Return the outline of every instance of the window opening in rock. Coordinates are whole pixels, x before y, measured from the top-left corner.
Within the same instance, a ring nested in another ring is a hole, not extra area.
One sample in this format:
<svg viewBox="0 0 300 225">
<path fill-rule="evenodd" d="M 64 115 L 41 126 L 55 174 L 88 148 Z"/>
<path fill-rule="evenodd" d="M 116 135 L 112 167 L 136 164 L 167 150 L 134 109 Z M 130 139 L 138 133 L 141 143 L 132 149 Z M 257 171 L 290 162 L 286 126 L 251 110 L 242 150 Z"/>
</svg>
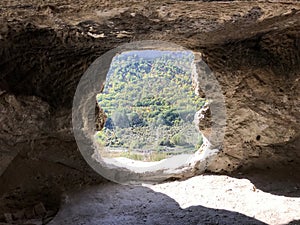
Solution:
<svg viewBox="0 0 300 225">
<path fill-rule="evenodd" d="M 112 61 L 110 67 L 102 93 L 97 94 L 97 103 L 106 115 L 104 127 L 102 130 L 96 132 L 95 137 L 97 147 L 96 154 L 98 154 L 103 158 L 123 158 L 126 162 L 136 160 L 149 162 L 162 160 L 174 156 L 190 154 L 194 154 L 200 147 L 202 143 L 202 136 L 194 122 L 195 113 L 205 104 L 205 100 L 196 95 L 193 87 L 192 72 L 194 57 L 192 51 L 172 51 L 145 50 L 141 51 L 128 51 L 115 56 Z"/>
</svg>

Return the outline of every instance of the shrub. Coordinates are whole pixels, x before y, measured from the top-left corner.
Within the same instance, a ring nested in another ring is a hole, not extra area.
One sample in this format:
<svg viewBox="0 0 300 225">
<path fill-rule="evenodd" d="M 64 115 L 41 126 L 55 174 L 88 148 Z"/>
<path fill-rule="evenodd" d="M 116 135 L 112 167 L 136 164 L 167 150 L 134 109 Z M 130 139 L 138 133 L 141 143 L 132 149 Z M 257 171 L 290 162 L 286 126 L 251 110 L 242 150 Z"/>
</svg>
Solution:
<svg viewBox="0 0 300 225">
<path fill-rule="evenodd" d="M 129 120 L 124 110 L 120 111 L 115 111 L 112 115 L 111 117 L 113 122 L 115 126 L 122 128 L 126 128 L 130 126 Z"/>
<path fill-rule="evenodd" d="M 195 146 L 195 147 L 197 151 L 201 146 L 203 143 L 203 139 L 202 135 L 199 135 L 199 137 L 198 141 Z"/>
<path fill-rule="evenodd" d="M 168 153 L 160 152 L 152 152 L 150 155 L 150 160 L 148 161 L 159 161 L 163 159 L 166 159 L 168 157 L 167 154 Z"/>
<path fill-rule="evenodd" d="M 165 138 L 164 138 L 159 141 L 159 145 L 162 146 L 174 147 L 174 146 L 170 141 L 169 139 Z"/>
<path fill-rule="evenodd" d="M 176 134 L 170 138 L 172 139 L 170 140 L 172 144 L 180 146 L 183 146 L 187 144 L 186 139 L 186 137 L 184 135 L 180 134 Z"/>
</svg>

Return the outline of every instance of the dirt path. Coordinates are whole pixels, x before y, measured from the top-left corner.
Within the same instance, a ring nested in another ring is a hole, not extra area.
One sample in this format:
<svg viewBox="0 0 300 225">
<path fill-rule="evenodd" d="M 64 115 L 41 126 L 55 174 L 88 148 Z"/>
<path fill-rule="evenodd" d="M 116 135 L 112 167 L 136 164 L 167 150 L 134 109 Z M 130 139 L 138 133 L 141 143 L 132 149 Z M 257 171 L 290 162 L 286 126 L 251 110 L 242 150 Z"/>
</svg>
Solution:
<svg viewBox="0 0 300 225">
<path fill-rule="evenodd" d="M 223 175 L 202 175 L 183 181 L 178 181 L 165 183 L 156 185 L 138 186 L 124 186 L 112 183 L 94 187 L 81 191 L 67 194 L 64 198 L 64 202 L 62 208 L 54 219 L 50 224 L 52 225 L 61 224 L 67 225 L 80 224 L 106 224 L 202 224 L 291 224 L 299 224 L 300 218 L 300 194 L 297 186 L 294 187 L 294 196 L 297 192 L 297 197 L 288 197 L 270 194 L 255 187 L 249 180 L 234 178 Z"/>
</svg>

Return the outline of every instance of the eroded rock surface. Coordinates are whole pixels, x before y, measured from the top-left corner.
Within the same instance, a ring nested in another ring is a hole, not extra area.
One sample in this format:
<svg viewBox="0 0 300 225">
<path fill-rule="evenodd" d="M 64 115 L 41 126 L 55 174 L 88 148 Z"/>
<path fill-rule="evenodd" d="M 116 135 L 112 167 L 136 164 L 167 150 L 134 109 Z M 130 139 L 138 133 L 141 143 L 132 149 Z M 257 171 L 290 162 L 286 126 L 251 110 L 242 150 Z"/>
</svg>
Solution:
<svg viewBox="0 0 300 225">
<path fill-rule="evenodd" d="M 60 193 L 71 188 L 89 184 L 102 182 L 104 179 L 90 169 L 79 153 L 72 133 L 71 120 L 71 111 L 72 101 L 79 79 L 91 63 L 99 56 L 120 44 L 135 40 L 146 40 L 153 39 L 173 42 L 196 52 L 201 52 L 222 88 L 226 103 L 227 118 L 226 133 L 221 153 L 218 158 L 208 169 L 215 172 L 228 172 L 252 168 L 300 168 L 299 158 L 300 84 L 300 5 L 297 1 L 279 2 L 237 2 L 161 1 L 157 2 L 129 1 L 62 1 L 51 0 L 42 3 L 36 0 L 23 0 L 18 2 L 3 0 L 0 4 L 0 117 L 1 128 L 0 133 L 0 193 L 1 197 L 0 214 L 17 211 L 24 208 L 31 208 L 40 202 L 45 205 L 46 210 L 52 210 L 58 207 Z M 0 221 L 8 219 L 0 217 Z"/>
</svg>

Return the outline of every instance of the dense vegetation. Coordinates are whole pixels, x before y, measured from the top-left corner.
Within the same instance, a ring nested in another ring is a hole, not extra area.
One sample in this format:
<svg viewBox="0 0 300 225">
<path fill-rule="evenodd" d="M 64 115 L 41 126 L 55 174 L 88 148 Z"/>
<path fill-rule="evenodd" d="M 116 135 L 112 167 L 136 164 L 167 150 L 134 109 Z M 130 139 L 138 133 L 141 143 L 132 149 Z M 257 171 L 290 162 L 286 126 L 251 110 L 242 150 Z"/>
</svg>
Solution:
<svg viewBox="0 0 300 225">
<path fill-rule="evenodd" d="M 205 100 L 196 96 L 192 87 L 191 72 L 192 74 L 191 66 L 193 59 L 193 53 L 186 51 L 171 52 L 169 51 L 136 51 L 126 52 L 116 56 L 113 60 L 107 76 L 105 87 L 102 93 L 97 95 L 97 101 L 100 106 L 108 116 L 104 129 L 95 135 L 100 146 L 105 147 L 101 154 L 115 156 L 119 154 L 138 159 L 151 160 L 158 160 L 172 154 L 177 154 L 194 151 L 201 145 L 201 136 L 196 130 L 193 121 L 195 112 L 204 104 Z M 159 157 L 153 157 L 154 154 Z"/>
</svg>

